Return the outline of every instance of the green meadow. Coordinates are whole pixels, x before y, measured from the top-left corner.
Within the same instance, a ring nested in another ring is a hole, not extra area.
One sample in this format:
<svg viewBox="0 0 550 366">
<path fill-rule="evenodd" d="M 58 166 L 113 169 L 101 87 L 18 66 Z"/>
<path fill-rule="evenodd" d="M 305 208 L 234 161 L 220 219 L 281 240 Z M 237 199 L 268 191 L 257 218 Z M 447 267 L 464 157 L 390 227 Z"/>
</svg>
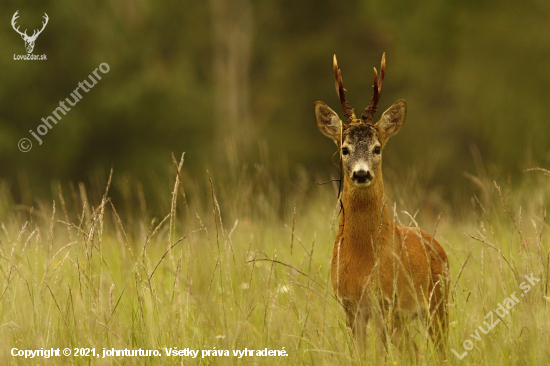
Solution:
<svg viewBox="0 0 550 366">
<path fill-rule="evenodd" d="M 5 183 L 0 184 L 0 360 L 1 364 L 147 365 L 151 364 L 204 365 L 251 364 L 304 365 L 373 365 L 377 353 L 371 326 L 366 347 L 360 351 L 355 347 L 330 281 L 330 263 L 338 216 L 337 182 L 317 186 L 324 178 L 298 174 L 292 184 L 281 185 L 263 165 L 239 167 L 192 176 L 186 172 L 185 163 L 174 161 L 171 175 L 157 181 L 155 202 L 147 202 L 142 191 L 144 183 L 112 172 L 99 191 L 83 184 L 52 183 L 50 198 L 35 198 L 33 206 L 16 203 Z M 388 203 L 394 219 L 404 225 L 418 226 L 433 234 L 448 254 L 451 271 L 448 365 L 544 365 L 549 356 L 548 273 L 549 250 L 546 211 L 550 196 L 548 172 L 543 170 L 525 171 L 518 186 L 484 176 L 469 177 L 478 187 L 461 206 L 451 207 L 431 197 L 414 176 L 400 182 L 391 173 L 386 175 Z M 437 354 L 427 337 L 423 321 L 415 320 L 408 327 L 419 350 L 419 365 L 440 364 Z M 20 350 L 52 349 L 71 350 L 71 356 L 34 357 L 12 356 Z M 385 359 L 387 364 L 416 364 L 415 358 L 390 347 Z M 156 355 L 119 356 L 112 350 L 136 350 L 160 352 Z M 509 313 L 495 312 L 513 294 L 518 301 L 508 300 Z M 524 294 L 526 277 L 531 274 L 530 290 Z M 494 329 L 488 329 L 490 311 Z"/>
</svg>

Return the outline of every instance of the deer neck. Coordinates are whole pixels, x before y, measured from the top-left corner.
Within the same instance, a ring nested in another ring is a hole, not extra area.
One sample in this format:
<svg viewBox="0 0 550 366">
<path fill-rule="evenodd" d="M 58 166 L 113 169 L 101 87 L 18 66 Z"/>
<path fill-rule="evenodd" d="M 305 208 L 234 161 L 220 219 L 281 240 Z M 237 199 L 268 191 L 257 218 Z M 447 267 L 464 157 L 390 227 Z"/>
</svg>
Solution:
<svg viewBox="0 0 550 366">
<path fill-rule="evenodd" d="M 372 183 L 369 187 L 361 188 L 356 187 L 352 181 L 346 177 L 342 195 L 342 210 L 340 220 L 341 229 L 346 247 L 359 250 L 362 254 L 374 258 L 374 250 L 379 243 L 384 245 L 383 237 L 388 237 L 393 225 L 388 215 L 385 199 L 383 180 L 381 175 L 374 179 Z"/>
</svg>

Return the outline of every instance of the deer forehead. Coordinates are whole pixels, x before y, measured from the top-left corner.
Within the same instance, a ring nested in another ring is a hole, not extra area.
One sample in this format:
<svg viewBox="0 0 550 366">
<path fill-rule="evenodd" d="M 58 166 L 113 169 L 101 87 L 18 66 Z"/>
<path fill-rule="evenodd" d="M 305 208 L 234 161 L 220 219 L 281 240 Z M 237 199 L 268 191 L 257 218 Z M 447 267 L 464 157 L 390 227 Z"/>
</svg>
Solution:
<svg viewBox="0 0 550 366">
<path fill-rule="evenodd" d="M 356 146 L 363 145 L 368 146 L 372 145 L 378 142 L 378 132 L 375 126 L 365 123 L 355 125 L 351 125 L 344 133 L 344 143 L 350 144 Z"/>
</svg>

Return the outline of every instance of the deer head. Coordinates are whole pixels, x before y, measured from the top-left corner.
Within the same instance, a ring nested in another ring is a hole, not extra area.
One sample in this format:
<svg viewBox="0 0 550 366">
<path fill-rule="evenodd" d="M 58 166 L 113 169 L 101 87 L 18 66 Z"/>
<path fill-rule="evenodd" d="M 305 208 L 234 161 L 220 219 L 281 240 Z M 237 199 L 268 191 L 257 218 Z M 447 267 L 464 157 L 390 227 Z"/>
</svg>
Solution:
<svg viewBox="0 0 550 366">
<path fill-rule="evenodd" d="M 374 67 L 374 76 L 373 95 L 370 103 L 365 112 L 360 119 L 357 119 L 345 96 L 345 91 L 341 74 L 335 55 L 333 61 L 336 91 L 341 103 L 347 123 L 343 123 L 335 112 L 324 103 L 319 101 L 315 105 L 315 117 L 319 130 L 325 135 L 333 139 L 340 151 L 340 159 L 343 171 L 344 184 L 350 183 L 359 188 L 368 187 L 381 173 L 381 152 L 388 139 L 399 131 L 404 124 L 406 113 L 406 104 L 404 100 L 399 100 L 383 113 L 381 119 L 374 124 L 374 116 L 380 96 L 385 72 L 385 52 L 382 57 L 380 77 Z"/>
<path fill-rule="evenodd" d="M 16 20 L 19 16 L 18 17 L 18 12 L 17 10 L 12 19 L 11 23 L 13 28 L 16 32 L 20 34 L 25 43 L 26 52 L 31 54 L 34 48 L 35 42 L 38 36 L 44 29 L 47 24 L 49 19 L 46 12 L 44 16 L 45 22 L 42 23 L 42 29 L 38 30 L 34 30 L 32 36 L 29 36 L 26 34 L 27 30 L 23 32 L 19 31 L 19 27 L 16 27 Z"/>
</svg>

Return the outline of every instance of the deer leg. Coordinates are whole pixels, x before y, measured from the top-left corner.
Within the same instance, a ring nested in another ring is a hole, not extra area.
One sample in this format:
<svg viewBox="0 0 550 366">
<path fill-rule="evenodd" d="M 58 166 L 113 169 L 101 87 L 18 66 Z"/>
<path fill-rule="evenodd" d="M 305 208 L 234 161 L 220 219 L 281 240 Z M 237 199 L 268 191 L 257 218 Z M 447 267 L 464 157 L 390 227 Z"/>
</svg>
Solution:
<svg viewBox="0 0 550 366">
<path fill-rule="evenodd" d="M 411 322 L 406 318 L 396 316 L 393 323 L 392 342 L 402 355 L 408 353 L 408 355 L 412 356 L 414 355 L 417 364 L 419 364 L 419 355 L 417 346 L 411 338 L 409 330 L 406 325 Z"/>
<path fill-rule="evenodd" d="M 351 329 L 354 336 L 355 342 L 360 348 L 364 348 L 367 342 L 366 343 L 367 324 L 369 319 L 369 315 L 368 310 L 364 307 L 352 302 L 348 302 L 344 304 L 346 316 L 346 320 L 347 326 Z"/>
<path fill-rule="evenodd" d="M 376 337 L 377 364 L 387 364 L 388 362 L 389 351 L 388 348 L 388 334 L 387 329 L 386 318 L 380 314 L 376 314 L 374 317 L 374 325 Z"/>
</svg>

